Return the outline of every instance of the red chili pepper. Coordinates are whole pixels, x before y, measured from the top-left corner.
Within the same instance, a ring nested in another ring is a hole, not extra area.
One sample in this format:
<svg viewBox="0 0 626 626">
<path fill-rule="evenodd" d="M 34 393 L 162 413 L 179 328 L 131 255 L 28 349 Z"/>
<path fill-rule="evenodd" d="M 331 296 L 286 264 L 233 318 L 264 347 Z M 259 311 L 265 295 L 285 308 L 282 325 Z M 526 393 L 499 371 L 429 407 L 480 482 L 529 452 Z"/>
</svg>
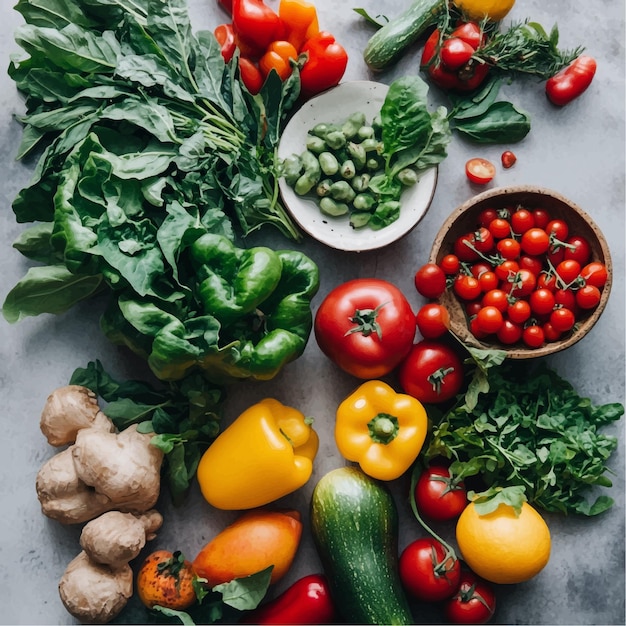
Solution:
<svg viewBox="0 0 626 626">
<path fill-rule="evenodd" d="M 234 29 L 237 37 L 254 49 L 260 57 L 271 42 L 284 39 L 285 29 L 282 21 L 278 14 L 260 0 L 232 0 L 232 15 Z"/>
<path fill-rule="evenodd" d="M 348 60 L 347 52 L 328 31 L 321 31 L 306 41 L 301 50 L 302 53 L 307 53 L 308 57 L 303 66 L 300 73 L 302 95 L 307 98 L 312 96 L 338 84 L 345 72 Z"/>
<path fill-rule="evenodd" d="M 301 578 L 278 597 L 256 609 L 244 617 L 240 624 L 278 625 L 291 624 L 291 625 L 330 624 L 335 620 L 336 614 L 331 598 L 327 580 L 324 575 L 314 574 Z"/>
<path fill-rule="evenodd" d="M 232 58 L 236 49 L 235 35 L 232 23 L 218 25 L 214 30 L 214 35 L 221 48 L 221 53 L 226 63 L 228 63 Z"/>
<path fill-rule="evenodd" d="M 595 74 L 597 65 L 595 59 L 589 56 L 583 55 L 578 57 L 568 66 L 547 80 L 545 88 L 548 99 L 554 104 L 558 106 L 564 106 L 579 96 L 589 87 Z"/>
</svg>

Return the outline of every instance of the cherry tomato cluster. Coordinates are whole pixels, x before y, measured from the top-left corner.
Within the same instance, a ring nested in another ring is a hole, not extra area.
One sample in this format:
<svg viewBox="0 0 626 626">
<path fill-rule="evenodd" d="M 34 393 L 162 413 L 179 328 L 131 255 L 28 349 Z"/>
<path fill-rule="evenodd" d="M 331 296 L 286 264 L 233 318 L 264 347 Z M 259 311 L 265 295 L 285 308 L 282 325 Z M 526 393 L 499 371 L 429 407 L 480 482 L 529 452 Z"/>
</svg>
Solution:
<svg viewBox="0 0 626 626">
<path fill-rule="evenodd" d="M 608 276 L 606 264 L 592 258 L 592 249 L 588 237 L 571 232 L 568 223 L 543 209 L 519 206 L 512 208 L 482 210 L 474 229 L 457 237 L 450 252 L 429 270 L 440 288 L 443 275 L 447 285 L 464 305 L 469 322 L 469 330 L 480 340 L 495 340 L 506 345 L 521 344 L 530 348 L 537 348 L 560 339 L 572 331 L 583 316 L 599 305 Z"/>
<path fill-rule="evenodd" d="M 442 612 L 449 623 L 458 624 L 484 624 L 493 617 L 496 605 L 496 598 L 493 586 L 462 565 L 455 552 L 448 546 L 433 536 L 416 538 L 403 549 L 399 561 L 399 574 L 404 587 L 411 596 L 422 601 L 441 603 Z M 466 489 L 463 483 L 455 481 L 450 475 L 448 468 L 443 465 L 431 465 L 423 470 L 414 484 L 413 499 L 419 514 L 433 521 L 452 521 L 461 514 L 468 502 Z"/>
</svg>

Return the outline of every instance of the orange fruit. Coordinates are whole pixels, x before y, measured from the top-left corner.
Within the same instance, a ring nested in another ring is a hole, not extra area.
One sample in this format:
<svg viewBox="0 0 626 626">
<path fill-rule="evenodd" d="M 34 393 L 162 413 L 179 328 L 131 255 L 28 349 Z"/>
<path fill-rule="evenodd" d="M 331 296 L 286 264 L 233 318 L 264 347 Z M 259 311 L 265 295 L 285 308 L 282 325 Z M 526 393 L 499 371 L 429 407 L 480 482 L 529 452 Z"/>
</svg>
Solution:
<svg viewBox="0 0 626 626">
<path fill-rule="evenodd" d="M 144 605 L 149 608 L 157 605 L 176 610 L 183 610 L 191 606 L 196 600 L 196 595 L 193 583 L 196 577 L 190 561 L 184 559 L 180 552 L 172 552 L 165 550 L 157 550 L 148 556 L 143 563 L 137 575 L 137 594 Z"/>
<path fill-rule="evenodd" d="M 211 588 L 219 584 L 256 573 L 273 565 L 270 583 L 275 583 L 285 575 L 291 566 L 298 548 L 302 532 L 302 524 L 298 511 L 272 511 L 257 509 L 243 514 L 217 535 L 201 549 L 193 562 L 194 569 L 198 576 L 207 580 L 206 585 Z"/>
<path fill-rule="evenodd" d="M 463 12 L 465 16 L 471 20 L 479 21 L 485 18 L 491 21 L 500 21 L 507 15 L 514 5 L 515 0 L 453 0 L 454 5 Z"/>
<path fill-rule="evenodd" d="M 500 504 L 496 510 L 484 515 L 479 515 L 474 503 L 470 503 L 463 511 L 457 522 L 456 533 L 457 544 L 464 560 L 475 573 L 489 581 L 499 584 L 510 584 L 522 582 L 531 578 L 541 571 L 549 561 L 551 546 L 550 532 L 546 523 L 538 512 L 525 501 L 518 517 L 512 505 Z"/>
</svg>

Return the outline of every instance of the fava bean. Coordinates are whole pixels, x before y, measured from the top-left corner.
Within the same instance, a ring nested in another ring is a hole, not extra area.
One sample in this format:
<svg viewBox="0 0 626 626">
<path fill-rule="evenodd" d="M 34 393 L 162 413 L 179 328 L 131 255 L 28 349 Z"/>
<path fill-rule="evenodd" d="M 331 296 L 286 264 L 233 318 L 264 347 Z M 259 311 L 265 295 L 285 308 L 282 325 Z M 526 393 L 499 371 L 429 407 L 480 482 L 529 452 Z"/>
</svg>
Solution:
<svg viewBox="0 0 626 626">
<path fill-rule="evenodd" d="M 354 161 L 352 159 L 348 159 L 342 163 L 339 170 L 340 175 L 345 179 L 349 180 L 353 178 L 356 174 L 356 169 Z"/>
<path fill-rule="evenodd" d="M 306 149 L 317 154 L 321 153 L 327 149 L 326 142 L 321 138 L 310 134 L 307 138 L 306 145 Z"/>
<path fill-rule="evenodd" d="M 328 147 L 334 150 L 337 150 L 345 146 L 347 142 L 346 136 L 340 131 L 331 131 L 326 135 L 324 139 Z"/>
<path fill-rule="evenodd" d="M 335 217 L 347 214 L 349 212 L 349 208 L 346 203 L 336 202 L 332 198 L 328 197 L 323 197 L 319 203 L 320 209 L 324 214 Z"/>
<path fill-rule="evenodd" d="M 345 120 L 341 127 L 341 131 L 347 139 L 352 139 L 358 132 L 361 127 L 365 125 L 366 121 L 366 115 L 362 112 L 354 112 Z"/>
<path fill-rule="evenodd" d="M 300 156 L 296 154 L 292 154 L 284 159 L 281 164 L 281 173 L 288 185 L 293 186 L 303 171 L 303 165 Z"/>
<path fill-rule="evenodd" d="M 375 197 L 371 194 L 367 193 L 358 193 L 354 198 L 352 202 L 353 207 L 359 211 L 369 211 L 374 208 L 377 202 Z"/>
<path fill-rule="evenodd" d="M 324 151 L 319 154 L 319 161 L 321 169 L 327 176 L 332 176 L 339 171 L 339 162 L 335 155 L 328 151 Z"/>
<path fill-rule="evenodd" d="M 418 181 L 419 177 L 418 173 L 414 170 L 410 168 L 405 168 L 397 173 L 397 179 L 405 186 L 411 186 L 415 185 Z"/>
<path fill-rule="evenodd" d="M 331 185 L 330 191 L 330 195 L 334 200 L 342 202 L 352 202 L 357 193 L 355 192 L 347 181 L 340 180 L 335 182 Z"/>
<path fill-rule="evenodd" d="M 347 148 L 348 153 L 354 163 L 357 170 L 361 170 L 365 167 L 367 159 L 367 154 L 365 149 L 359 144 L 353 142 L 349 142 Z"/>
<path fill-rule="evenodd" d="M 357 192 L 361 192 L 366 190 L 369 186 L 369 182 L 371 178 L 371 175 L 367 173 L 363 173 L 356 176 L 352 179 L 351 184 L 352 188 Z"/>
<path fill-rule="evenodd" d="M 372 216 L 372 213 L 367 212 L 353 211 L 350 216 L 350 226 L 355 229 L 364 227 L 368 224 Z"/>
<path fill-rule="evenodd" d="M 316 189 L 316 193 L 318 197 L 324 197 L 330 195 L 330 189 L 333 183 L 332 179 L 327 178 L 320 181 L 317 185 Z"/>
</svg>

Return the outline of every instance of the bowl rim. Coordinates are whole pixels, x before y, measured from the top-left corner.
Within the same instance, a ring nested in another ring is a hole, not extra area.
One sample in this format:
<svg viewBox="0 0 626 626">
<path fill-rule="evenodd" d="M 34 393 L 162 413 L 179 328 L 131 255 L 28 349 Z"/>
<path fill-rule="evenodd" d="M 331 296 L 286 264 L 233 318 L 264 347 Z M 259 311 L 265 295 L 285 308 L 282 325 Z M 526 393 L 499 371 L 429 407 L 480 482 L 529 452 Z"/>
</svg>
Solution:
<svg viewBox="0 0 626 626">
<path fill-rule="evenodd" d="M 512 195 L 527 195 L 546 196 L 570 208 L 587 223 L 597 238 L 597 245 L 601 252 L 607 271 L 607 280 L 602 290 L 601 299 L 597 306 L 577 329 L 562 340 L 545 344 L 539 348 L 525 348 L 516 343 L 510 348 L 502 344 L 484 343 L 475 337 L 469 330 L 464 319 L 462 323 L 455 319 L 451 319 L 451 333 L 464 345 L 474 348 L 490 350 L 503 350 L 509 359 L 521 359 L 536 358 L 557 353 L 577 343 L 591 330 L 606 307 L 613 280 L 613 270 L 610 250 L 605 237 L 591 216 L 577 204 L 562 194 L 549 188 L 532 185 L 512 185 L 495 187 L 473 196 L 456 207 L 446 219 L 435 237 L 427 262 L 436 263 L 442 245 L 447 235 L 460 217 L 470 210 L 490 200 Z M 456 297 L 450 293 L 449 297 Z M 439 301 L 445 304 L 440 297 Z"/>
</svg>

